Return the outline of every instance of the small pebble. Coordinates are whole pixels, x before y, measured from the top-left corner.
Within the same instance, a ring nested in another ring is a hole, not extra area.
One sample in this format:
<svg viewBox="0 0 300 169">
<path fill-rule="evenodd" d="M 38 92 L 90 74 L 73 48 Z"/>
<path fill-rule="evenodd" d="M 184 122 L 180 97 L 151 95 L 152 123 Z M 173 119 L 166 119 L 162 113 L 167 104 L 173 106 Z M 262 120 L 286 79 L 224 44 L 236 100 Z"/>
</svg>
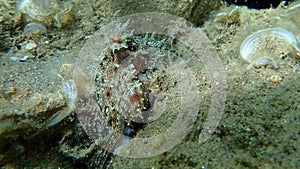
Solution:
<svg viewBox="0 0 300 169">
<path fill-rule="evenodd" d="M 283 81 L 283 78 L 277 75 L 274 75 L 270 77 L 270 81 L 273 83 L 279 83 Z"/>
<path fill-rule="evenodd" d="M 37 44 L 35 43 L 30 42 L 26 44 L 25 47 L 26 50 L 31 50 L 37 47 Z"/>
<path fill-rule="evenodd" d="M 126 126 L 124 129 L 124 133 L 122 133 L 126 136 L 131 137 L 132 136 L 132 132 L 130 127 Z"/>
<path fill-rule="evenodd" d="M 11 56 L 10 59 L 10 60 L 14 61 L 19 60 L 19 58 L 15 56 Z"/>
</svg>

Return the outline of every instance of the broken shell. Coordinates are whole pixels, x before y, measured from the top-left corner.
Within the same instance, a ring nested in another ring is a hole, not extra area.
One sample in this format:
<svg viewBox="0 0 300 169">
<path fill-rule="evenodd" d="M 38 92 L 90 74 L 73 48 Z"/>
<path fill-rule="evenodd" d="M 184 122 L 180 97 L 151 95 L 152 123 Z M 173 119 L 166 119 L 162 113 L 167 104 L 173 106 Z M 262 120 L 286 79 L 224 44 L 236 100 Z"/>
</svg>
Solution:
<svg viewBox="0 0 300 169">
<path fill-rule="evenodd" d="M 250 64 L 247 68 L 248 69 L 253 67 L 258 68 L 266 67 L 267 68 L 273 69 L 277 69 L 279 68 L 279 64 L 278 63 L 274 58 L 269 57 L 265 56 L 267 57 L 263 57 L 259 58 Z"/>
<path fill-rule="evenodd" d="M 266 63 L 266 65 L 271 65 L 271 67 L 278 68 L 278 64 L 276 60 L 283 54 L 287 54 L 292 57 L 299 58 L 300 56 L 300 47 L 298 42 L 296 38 L 293 33 L 285 29 L 281 28 L 270 28 L 266 29 L 260 30 L 252 34 L 243 41 L 240 48 L 240 54 L 244 60 L 252 64 L 256 64 L 259 60 L 259 65 Z M 268 59 L 261 59 L 266 58 Z"/>
<path fill-rule="evenodd" d="M 44 34 L 48 31 L 47 30 L 44 25 L 40 24 L 41 23 L 32 22 L 30 23 L 29 23 L 25 26 L 24 31 L 23 29 L 24 34 L 28 35 L 32 34 L 33 35 L 37 35 Z"/>
<path fill-rule="evenodd" d="M 37 46 L 37 44 L 33 42 L 30 42 L 26 44 L 25 47 L 26 50 L 31 50 L 36 48 Z"/>
<path fill-rule="evenodd" d="M 25 17 L 26 22 L 27 22 L 33 19 L 34 20 L 44 24 L 47 26 L 51 26 L 53 24 L 54 20 L 54 14 L 60 10 L 59 2 L 56 0 L 21 0 L 19 4 L 17 6 L 18 8 L 22 13 L 27 15 L 27 17 Z"/>
</svg>

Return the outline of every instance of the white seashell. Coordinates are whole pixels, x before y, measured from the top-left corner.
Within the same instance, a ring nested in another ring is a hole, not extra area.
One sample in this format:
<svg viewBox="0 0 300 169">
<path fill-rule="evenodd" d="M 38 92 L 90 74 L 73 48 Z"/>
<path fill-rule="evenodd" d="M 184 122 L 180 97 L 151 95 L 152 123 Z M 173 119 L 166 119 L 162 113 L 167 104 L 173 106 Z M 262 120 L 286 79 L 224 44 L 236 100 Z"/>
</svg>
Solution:
<svg viewBox="0 0 300 169">
<path fill-rule="evenodd" d="M 22 0 L 18 3 L 17 8 L 24 14 L 26 14 L 25 20 L 27 21 L 31 18 L 34 20 L 44 24 L 44 25 L 49 26 L 54 22 L 54 14 L 60 10 L 59 1 L 57 0 Z M 30 18 L 26 17 L 29 16 Z"/>
<path fill-rule="evenodd" d="M 24 48 L 27 50 L 31 50 L 36 48 L 37 46 L 37 44 L 33 42 L 30 42 L 26 44 Z"/>
<path fill-rule="evenodd" d="M 11 59 L 9 60 L 15 61 L 19 60 L 19 58 L 15 56 L 12 56 L 8 58 Z"/>
<path fill-rule="evenodd" d="M 266 63 L 267 64 L 272 66 L 270 67 L 278 68 L 278 64 L 276 60 L 277 60 L 282 53 L 289 54 L 292 56 L 298 57 L 300 56 L 296 56 L 300 53 L 300 46 L 297 40 L 293 33 L 285 29 L 281 28 L 271 28 L 267 29 L 260 30 L 252 34 L 245 39 L 241 45 L 240 50 L 240 54 L 244 60 L 252 64 L 256 65 L 256 62 L 260 62 L 258 66 L 262 66 Z M 268 59 L 262 59 L 266 57 Z M 271 62 L 265 62 L 269 60 Z"/>
<path fill-rule="evenodd" d="M 24 34 L 28 35 L 32 34 L 37 35 L 42 34 L 46 34 L 47 32 L 47 30 L 44 25 L 41 24 L 36 22 L 30 22 L 32 23 L 28 23 L 25 27 L 23 31 L 24 33 Z"/>
<path fill-rule="evenodd" d="M 274 58 L 268 57 L 263 57 L 259 58 L 250 64 L 247 68 L 248 69 L 252 68 L 253 67 L 257 68 L 266 67 L 273 69 L 277 69 L 279 68 L 279 64 L 278 63 Z"/>
<path fill-rule="evenodd" d="M 18 60 L 22 61 L 20 62 L 25 62 L 29 57 L 30 56 L 26 55 L 24 56 Z"/>
</svg>

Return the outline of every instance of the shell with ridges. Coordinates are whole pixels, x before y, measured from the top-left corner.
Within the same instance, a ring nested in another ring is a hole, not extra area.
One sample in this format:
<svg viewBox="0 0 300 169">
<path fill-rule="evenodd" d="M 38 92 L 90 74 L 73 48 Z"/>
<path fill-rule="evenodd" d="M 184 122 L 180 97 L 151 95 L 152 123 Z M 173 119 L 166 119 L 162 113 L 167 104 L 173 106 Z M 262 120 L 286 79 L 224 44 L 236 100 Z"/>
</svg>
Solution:
<svg viewBox="0 0 300 169">
<path fill-rule="evenodd" d="M 263 57 L 269 57 L 275 59 L 273 60 L 277 60 L 277 58 L 276 57 L 283 53 L 288 54 L 289 54 L 294 57 L 298 58 L 299 57 L 300 50 L 300 46 L 297 39 L 293 33 L 285 29 L 281 28 L 270 28 L 266 29 L 260 30 L 252 34 L 245 39 L 241 45 L 240 50 L 240 55 L 241 55 L 243 59 L 252 64 L 259 60 Z M 275 65 L 273 66 L 277 67 L 279 66 Z"/>
</svg>

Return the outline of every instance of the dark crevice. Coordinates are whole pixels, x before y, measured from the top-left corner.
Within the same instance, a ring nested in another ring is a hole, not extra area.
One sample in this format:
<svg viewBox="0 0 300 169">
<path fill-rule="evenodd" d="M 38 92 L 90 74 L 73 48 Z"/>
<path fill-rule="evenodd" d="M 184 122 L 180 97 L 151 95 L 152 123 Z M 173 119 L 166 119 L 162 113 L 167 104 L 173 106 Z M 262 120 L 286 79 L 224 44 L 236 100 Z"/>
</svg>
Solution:
<svg viewBox="0 0 300 169">
<path fill-rule="evenodd" d="M 221 0 L 229 5 L 233 4 L 239 6 L 246 6 L 251 9 L 263 9 L 274 8 L 278 7 L 282 0 Z M 292 0 L 286 0 L 284 4 L 284 5 L 288 5 L 288 3 L 294 1 Z"/>
</svg>

